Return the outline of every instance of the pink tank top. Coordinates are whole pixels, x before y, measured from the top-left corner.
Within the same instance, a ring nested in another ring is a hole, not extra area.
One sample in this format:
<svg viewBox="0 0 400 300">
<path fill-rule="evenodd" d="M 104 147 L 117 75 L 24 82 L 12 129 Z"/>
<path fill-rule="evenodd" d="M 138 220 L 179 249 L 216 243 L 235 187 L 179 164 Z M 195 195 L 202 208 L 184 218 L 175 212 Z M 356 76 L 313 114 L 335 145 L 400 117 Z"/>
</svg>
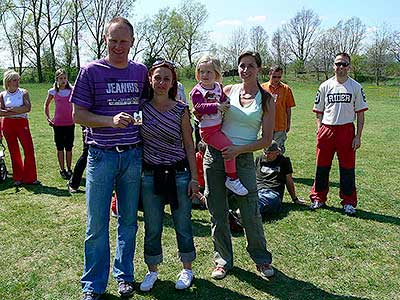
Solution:
<svg viewBox="0 0 400 300">
<path fill-rule="evenodd" d="M 61 96 L 60 93 L 55 93 L 54 97 L 55 103 L 55 108 L 54 117 L 53 121 L 55 126 L 70 126 L 74 124 L 73 116 L 72 113 L 72 109 L 73 107 L 71 102 L 69 102 L 72 90 L 70 90 L 69 94 L 66 96 Z"/>
</svg>

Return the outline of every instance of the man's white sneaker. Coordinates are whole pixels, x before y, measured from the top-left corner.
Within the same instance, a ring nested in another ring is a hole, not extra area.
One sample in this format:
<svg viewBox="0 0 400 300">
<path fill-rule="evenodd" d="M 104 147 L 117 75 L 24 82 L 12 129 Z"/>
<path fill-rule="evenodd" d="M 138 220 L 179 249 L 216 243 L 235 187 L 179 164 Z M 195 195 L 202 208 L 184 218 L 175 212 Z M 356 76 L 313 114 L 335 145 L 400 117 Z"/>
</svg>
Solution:
<svg viewBox="0 0 400 300">
<path fill-rule="evenodd" d="M 343 206 L 344 213 L 350 216 L 354 216 L 356 214 L 356 210 L 352 205 L 348 204 L 347 204 Z"/>
<path fill-rule="evenodd" d="M 234 193 L 240 196 L 244 196 L 248 194 L 248 190 L 244 186 L 239 179 L 233 180 L 232 180 L 229 178 L 227 178 L 225 182 L 225 184 L 226 188 L 230 190 Z"/>
<path fill-rule="evenodd" d="M 314 210 L 325 207 L 326 204 L 323 202 L 316 200 L 314 200 L 309 207 L 310 210 Z"/>
<path fill-rule="evenodd" d="M 184 269 L 179 273 L 177 282 L 176 283 L 175 288 L 179 290 L 183 290 L 191 286 L 193 278 L 194 278 L 192 270 L 186 269 Z"/>
<path fill-rule="evenodd" d="M 150 291 L 153 287 L 154 283 L 157 281 L 158 277 L 158 272 L 156 272 L 148 271 L 144 278 L 142 283 L 140 285 L 140 290 L 144 292 Z"/>
</svg>

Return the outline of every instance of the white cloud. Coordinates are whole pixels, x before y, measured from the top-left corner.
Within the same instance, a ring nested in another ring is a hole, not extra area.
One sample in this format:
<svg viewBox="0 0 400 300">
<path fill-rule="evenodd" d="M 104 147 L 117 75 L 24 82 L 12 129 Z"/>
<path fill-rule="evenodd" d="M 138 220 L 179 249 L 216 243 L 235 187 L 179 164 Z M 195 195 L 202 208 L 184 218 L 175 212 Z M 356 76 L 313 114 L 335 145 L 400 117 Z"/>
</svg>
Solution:
<svg viewBox="0 0 400 300">
<path fill-rule="evenodd" d="M 373 33 L 377 31 L 377 27 L 373 26 L 372 27 L 368 27 L 367 29 L 367 33 Z"/>
<path fill-rule="evenodd" d="M 261 23 L 266 21 L 266 16 L 251 16 L 246 19 L 250 22 L 259 22 Z"/>
<path fill-rule="evenodd" d="M 237 26 L 242 25 L 242 21 L 235 19 L 228 19 L 220 21 L 215 25 L 220 26 Z"/>
</svg>

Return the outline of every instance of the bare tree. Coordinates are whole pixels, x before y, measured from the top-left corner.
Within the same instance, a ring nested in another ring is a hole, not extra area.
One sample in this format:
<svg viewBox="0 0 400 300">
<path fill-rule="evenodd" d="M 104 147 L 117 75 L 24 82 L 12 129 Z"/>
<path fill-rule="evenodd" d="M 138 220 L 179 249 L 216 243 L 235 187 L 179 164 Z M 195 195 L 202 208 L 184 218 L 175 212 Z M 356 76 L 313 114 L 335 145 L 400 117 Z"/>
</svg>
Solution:
<svg viewBox="0 0 400 300">
<path fill-rule="evenodd" d="M 366 27 L 361 21 L 358 17 L 353 17 L 347 20 L 340 20 L 337 24 L 331 31 L 331 33 L 334 37 L 333 41 L 337 48 L 337 52 L 345 52 L 351 55 L 358 55 L 361 49 L 362 42 L 365 37 L 366 31 Z"/>
<path fill-rule="evenodd" d="M 46 32 L 43 29 L 43 16 L 44 18 L 43 10 L 44 0 L 20 0 L 20 4 L 15 8 L 25 10 L 27 10 L 28 18 L 30 21 L 24 29 L 24 42 L 27 47 L 33 52 L 34 58 L 29 57 L 31 56 L 26 56 L 31 63 L 36 67 L 38 78 L 38 80 L 40 83 L 44 81 L 43 75 L 42 64 L 42 47 L 46 40 L 47 36 Z"/>
<path fill-rule="evenodd" d="M 268 42 L 269 37 L 265 29 L 261 26 L 255 26 L 251 28 L 250 29 L 249 36 L 250 44 L 251 48 L 255 51 L 259 53 L 261 57 L 264 64 L 268 61 L 269 61 Z"/>
<path fill-rule="evenodd" d="M 315 40 L 317 36 L 317 31 L 321 22 L 317 14 L 310 10 L 306 10 L 304 7 L 301 11 L 296 14 L 296 16 L 289 20 L 289 22 L 283 26 L 283 29 L 288 45 L 290 51 L 298 62 L 301 71 L 303 71 L 305 63 L 309 58 L 312 52 L 315 45 Z"/>
<path fill-rule="evenodd" d="M 58 55 L 60 64 L 66 66 L 67 72 L 70 76 L 69 71 L 73 64 L 74 56 L 74 25 L 75 24 L 71 23 L 69 25 L 64 27 L 63 30 L 61 30 L 59 34 L 59 38 L 62 42 L 61 53 Z"/>
<path fill-rule="evenodd" d="M 67 0 L 45 0 L 45 15 L 46 21 L 47 35 L 49 40 L 50 52 L 51 56 L 50 57 L 50 62 L 53 73 L 56 69 L 56 62 L 55 45 L 57 41 L 60 31 L 61 26 L 65 25 L 69 22 L 66 22 L 66 18 L 68 15 L 71 7 L 67 4 Z"/>
<path fill-rule="evenodd" d="M 400 62 L 400 31 L 395 31 L 393 34 L 391 39 L 392 41 L 390 49 L 393 54 L 396 61 L 399 62 Z"/>
<path fill-rule="evenodd" d="M 127 16 L 132 9 L 135 0 L 80 0 L 79 3 L 83 18 L 92 40 L 86 43 L 96 58 L 98 59 L 102 57 L 105 51 L 105 47 L 103 37 L 103 30 L 106 23 L 108 21 L 112 18 L 118 16 Z"/>
<path fill-rule="evenodd" d="M 285 74 L 287 70 L 287 66 L 290 60 L 290 53 L 289 48 L 282 29 L 279 29 L 274 32 L 272 37 L 271 42 L 270 50 L 273 62 L 278 65 L 282 66 L 284 69 Z"/>
<path fill-rule="evenodd" d="M 379 85 L 380 80 L 389 61 L 389 49 L 390 49 L 392 33 L 389 30 L 386 24 L 381 25 L 374 33 L 372 43 L 369 47 L 367 51 L 368 63 L 369 67 L 374 74 L 375 80 L 376 85 Z"/>
<path fill-rule="evenodd" d="M 1 10 L 1 20 L 2 26 L 6 41 L 10 50 L 13 68 L 14 70 L 18 71 L 19 75 L 23 73 L 23 64 L 27 49 L 25 43 L 25 28 L 28 24 L 28 10 L 24 7 L 17 8 L 14 3 L 10 1 L 10 2 L 4 4 Z"/>
<path fill-rule="evenodd" d="M 335 28 L 332 28 L 321 32 L 317 40 L 313 58 L 310 62 L 310 64 L 314 69 L 317 73 L 318 78 L 316 79 L 320 80 L 319 76 L 319 72 L 323 72 L 325 76 L 325 79 L 328 79 L 332 72 L 333 61 L 335 54 L 339 52 L 336 41 Z"/>
<path fill-rule="evenodd" d="M 244 27 L 240 27 L 234 30 L 233 30 L 229 40 L 227 47 L 223 47 L 222 52 L 222 60 L 224 67 L 224 69 L 228 70 L 232 69 L 236 69 L 237 63 L 237 59 L 242 51 L 248 48 L 248 37 Z"/>
<path fill-rule="evenodd" d="M 145 35 L 146 37 L 145 29 L 146 27 L 144 23 L 146 19 L 145 20 L 137 22 L 134 26 L 135 32 L 135 39 L 134 44 L 131 51 L 133 61 L 134 60 L 138 57 L 138 55 L 141 53 L 146 50 Z"/>
</svg>

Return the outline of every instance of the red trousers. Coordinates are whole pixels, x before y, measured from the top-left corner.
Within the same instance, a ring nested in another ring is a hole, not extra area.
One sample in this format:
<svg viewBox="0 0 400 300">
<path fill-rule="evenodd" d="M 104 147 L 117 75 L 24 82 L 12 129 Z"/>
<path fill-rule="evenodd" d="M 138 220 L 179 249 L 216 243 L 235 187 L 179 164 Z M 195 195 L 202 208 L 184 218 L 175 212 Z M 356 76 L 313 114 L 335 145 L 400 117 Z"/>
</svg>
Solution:
<svg viewBox="0 0 400 300">
<path fill-rule="evenodd" d="M 11 159 L 13 172 L 13 180 L 28 184 L 31 184 L 37 180 L 37 174 L 33 144 L 29 126 L 28 120 L 24 118 L 3 118 L 2 125 L 4 136 L 6 140 Z M 24 162 L 22 159 L 18 141 L 21 143 L 24 153 Z"/>
<path fill-rule="evenodd" d="M 224 148 L 233 144 L 229 139 L 221 130 L 222 124 L 217 125 L 203 128 L 200 128 L 200 135 L 204 141 L 206 143 L 216 149 L 220 151 Z M 236 174 L 236 159 L 230 160 L 224 160 L 224 166 L 226 174 Z"/>
<path fill-rule="evenodd" d="M 340 179 L 340 189 L 339 196 L 342 200 L 341 205 L 349 204 L 356 207 L 357 203 L 357 198 L 355 182 L 355 152 L 352 147 L 352 142 L 355 135 L 355 130 L 353 122 L 342 125 L 322 125 L 317 136 L 316 163 L 317 167 L 315 179 L 310 195 L 310 199 L 313 201 L 318 200 L 316 201 L 326 202 L 329 189 L 329 174 L 332 162 L 335 153 L 336 151 L 339 163 Z"/>
</svg>

